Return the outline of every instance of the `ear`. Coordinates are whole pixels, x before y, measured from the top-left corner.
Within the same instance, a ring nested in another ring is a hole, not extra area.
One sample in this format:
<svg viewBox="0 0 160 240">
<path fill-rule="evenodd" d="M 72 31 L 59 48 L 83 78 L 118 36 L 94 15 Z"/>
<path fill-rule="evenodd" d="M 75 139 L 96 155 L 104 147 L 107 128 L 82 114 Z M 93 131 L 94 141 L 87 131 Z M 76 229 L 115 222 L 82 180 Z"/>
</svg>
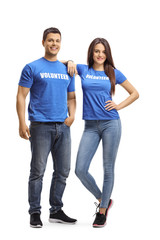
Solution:
<svg viewBox="0 0 160 240">
<path fill-rule="evenodd" d="M 44 48 L 44 40 L 42 40 L 42 44 Z"/>
</svg>

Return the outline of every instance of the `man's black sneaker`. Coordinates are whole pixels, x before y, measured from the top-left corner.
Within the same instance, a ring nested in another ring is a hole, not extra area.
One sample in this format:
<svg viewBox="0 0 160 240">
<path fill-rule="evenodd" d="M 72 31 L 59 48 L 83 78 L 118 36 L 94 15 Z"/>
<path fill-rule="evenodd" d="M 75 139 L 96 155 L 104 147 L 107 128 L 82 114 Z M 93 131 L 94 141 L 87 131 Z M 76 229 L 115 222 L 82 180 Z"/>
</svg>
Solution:
<svg viewBox="0 0 160 240">
<path fill-rule="evenodd" d="M 42 222 L 40 218 L 40 214 L 38 213 L 34 213 L 30 215 L 30 226 L 34 228 L 41 228 L 43 226 Z"/>
<path fill-rule="evenodd" d="M 77 222 L 77 220 L 69 217 L 62 211 L 64 210 L 59 210 L 59 211 L 55 213 L 51 213 L 49 217 L 49 222 L 54 223 L 62 223 L 69 224 L 73 224 Z"/>
<path fill-rule="evenodd" d="M 106 223 L 106 219 L 107 217 L 108 211 L 111 207 L 113 203 L 112 199 L 110 199 L 108 206 L 108 208 L 106 210 L 105 215 L 100 213 L 101 212 L 97 212 L 96 215 L 96 217 L 93 223 L 93 227 L 98 227 L 96 228 L 100 227 L 104 227 Z"/>
</svg>

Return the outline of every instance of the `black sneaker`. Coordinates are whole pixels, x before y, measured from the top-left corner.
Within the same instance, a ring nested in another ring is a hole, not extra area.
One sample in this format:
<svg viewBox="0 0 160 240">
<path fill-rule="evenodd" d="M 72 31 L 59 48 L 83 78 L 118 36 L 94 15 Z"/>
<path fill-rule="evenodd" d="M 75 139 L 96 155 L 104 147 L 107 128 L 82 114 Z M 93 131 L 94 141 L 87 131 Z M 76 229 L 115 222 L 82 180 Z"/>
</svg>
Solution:
<svg viewBox="0 0 160 240">
<path fill-rule="evenodd" d="M 105 216 L 107 217 L 109 209 L 113 206 L 113 200 L 111 198 L 108 205 L 108 208 L 106 209 Z"/>
<path fill-rule="evenodd" d="M 30 226 L 34 228 L 41 228 L 43 226 L 42 222 L 40 218 L 40 214 L 38 213 L 34 213 L 30 215 Z"/>
<path fill-rule="evenodd" d="M 97 212 L 96 215 L 96 217 L 93 223 L 93 227 L 98 227 L 96 228 L 100 227 L 104 227 L 106 223 L 106 219 L 107 217 L 108 211 L 112 205 L 113 203 L 112 199 L 110 199 L 108 206 L 108 208 L 106 210 L 105 215 L 100 213 L 101 212 Z"/>
<path fill-rule="evenodd" d="M 67 216 L 63 211 L 64 210 L 60 210 L 57 212 L 52 214 L 52 212 L 49 217 L 49 222 L 54 223 L 58 223 L 73 224 L 77 222 L 77 220 L 75 219 L 73 219 Z"/>
</svg>

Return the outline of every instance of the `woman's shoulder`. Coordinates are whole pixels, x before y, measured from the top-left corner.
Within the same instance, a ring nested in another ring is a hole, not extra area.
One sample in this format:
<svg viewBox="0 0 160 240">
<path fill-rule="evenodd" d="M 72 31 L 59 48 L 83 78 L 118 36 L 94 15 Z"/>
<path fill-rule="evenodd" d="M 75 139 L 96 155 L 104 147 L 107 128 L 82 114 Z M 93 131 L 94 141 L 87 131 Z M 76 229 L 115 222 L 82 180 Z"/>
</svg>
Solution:
<svg viewBox="0 0 160 240">
<path fill-rule="evenodd" d="M 115 68 L 114 71 L 115 72 L 116 84 L 118 84 L 116 83 L 120 84 L 127 79 L 125 75 L 119 70 Z"/>
<path fill-rule="evenodd" d="M 88 65 L 84 64 L 77 64 L 77 70 L 79 75 L 83 73 L 84 71 L 88 70 Z"/>
<path fill-rule="evenodd" d="M 79 68 L 83 68 L 86 69 L 87 68 L 88 70 L 88 65 L 84 64 L 77 64 L 78 69 Z"/>
</svg>

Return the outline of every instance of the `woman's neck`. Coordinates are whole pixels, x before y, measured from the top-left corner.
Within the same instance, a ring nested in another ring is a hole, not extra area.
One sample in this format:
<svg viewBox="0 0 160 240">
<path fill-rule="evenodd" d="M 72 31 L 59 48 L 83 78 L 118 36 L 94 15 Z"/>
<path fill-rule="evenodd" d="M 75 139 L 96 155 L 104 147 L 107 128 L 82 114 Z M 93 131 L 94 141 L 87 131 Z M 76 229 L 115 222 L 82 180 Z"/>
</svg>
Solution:
<svg viewBox="0 0 160 240">
<path fill-rule="evenodd" d="M 103 65 L 97 64 L 94 63 L 93 65 L 93 69 L 97 71 L 104 71 L 104 65 L 102 64 Z"/>
</svg>

